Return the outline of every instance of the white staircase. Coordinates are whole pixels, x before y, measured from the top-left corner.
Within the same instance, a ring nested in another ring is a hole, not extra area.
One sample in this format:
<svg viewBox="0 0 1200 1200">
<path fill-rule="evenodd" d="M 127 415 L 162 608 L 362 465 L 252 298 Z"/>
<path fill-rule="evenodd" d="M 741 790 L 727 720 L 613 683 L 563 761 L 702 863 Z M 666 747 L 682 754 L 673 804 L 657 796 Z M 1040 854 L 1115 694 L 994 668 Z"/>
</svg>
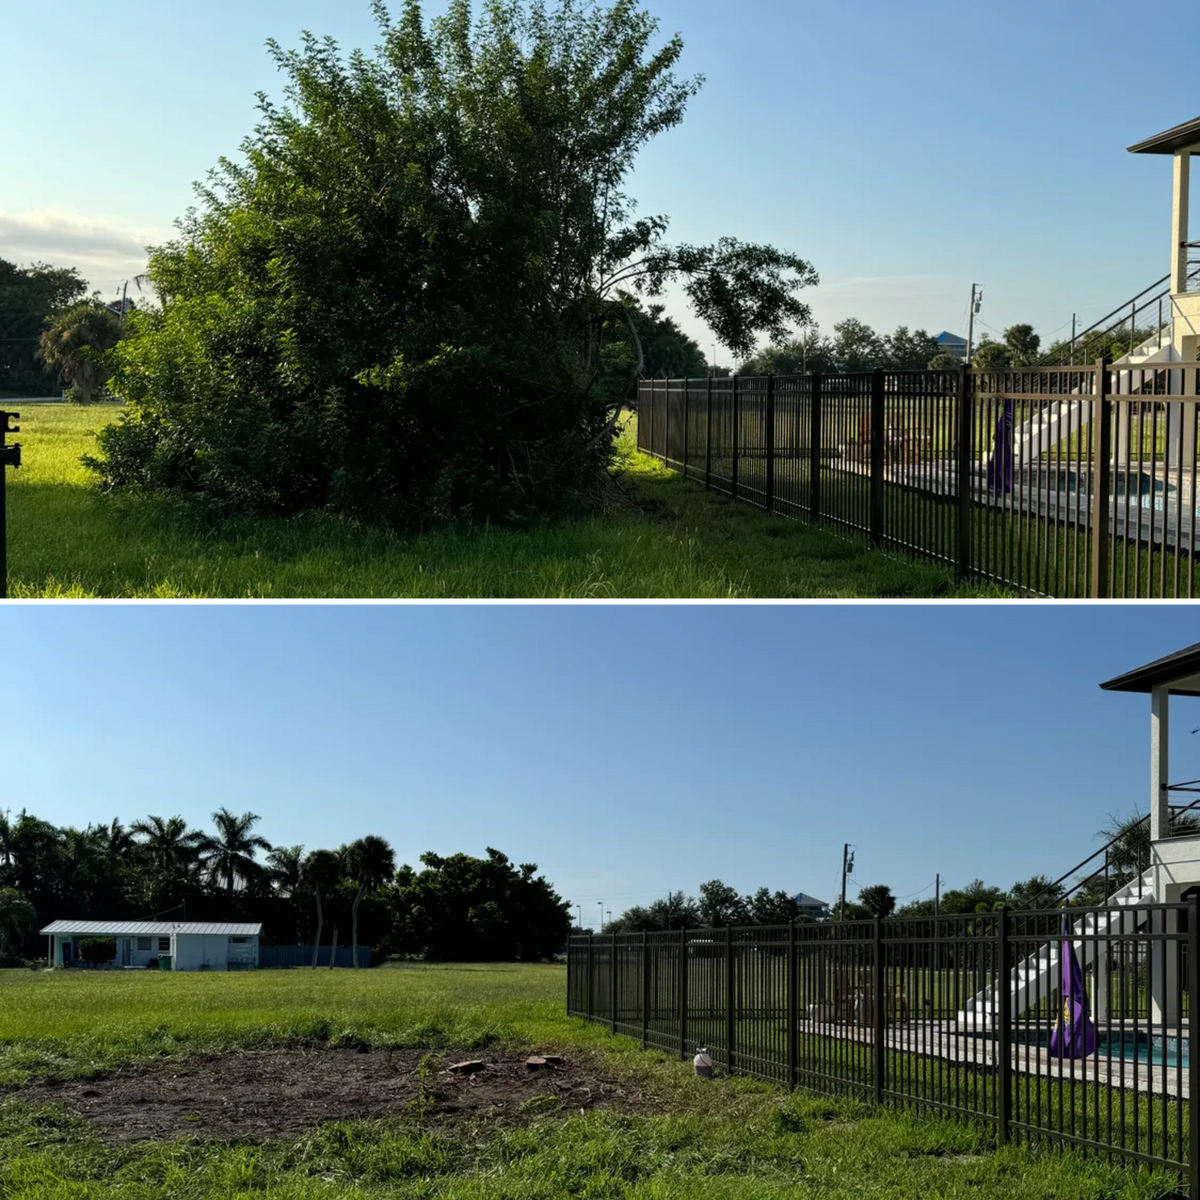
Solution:
<svg viewBox="0 0 1200 1200">
<path fill-rule="evenodd" d="M 1018 468 L 1035 460 L 1059 443 L 1082 431 L 1089 422 L 1092 410 L 1090 396 L 1050 402 L 1014 431 L 1014 466 Z M 1141 375 L 1134 376 L 1134 370 L 1178 361 L 1178 353 L 1170 339 L 1170 326 L 1163 326 L 1132 351 L 1113 362 L 1112 390 L 1115 395 L 1135 394 L 1141 386 Z"/>
<path fill-rule="evenodd" d="M 1105 945 L 1092 939 L 1097 935 L 1129 934 L 1146 923 L 1149 915 L 1148 905 L 1153 901 L 1153 867 L 1112 893 L 1105 903 L 1112 911 L 1088 914 L 1075 920 L 1071 928 L 1077 959 L 1084 968 L 1096 957 L 1097 948 Z M 1061 990 L 1061 937 L 1056 937 L 1013 967 L 1010 977 L 1010 1014 L 1015 1017 Z M 997 985 L 993 984 L 965 1002 L 956 1019 L 960 1029 L 971 1031 L 991 1029 L 997 1009 Z"/>
</svg>

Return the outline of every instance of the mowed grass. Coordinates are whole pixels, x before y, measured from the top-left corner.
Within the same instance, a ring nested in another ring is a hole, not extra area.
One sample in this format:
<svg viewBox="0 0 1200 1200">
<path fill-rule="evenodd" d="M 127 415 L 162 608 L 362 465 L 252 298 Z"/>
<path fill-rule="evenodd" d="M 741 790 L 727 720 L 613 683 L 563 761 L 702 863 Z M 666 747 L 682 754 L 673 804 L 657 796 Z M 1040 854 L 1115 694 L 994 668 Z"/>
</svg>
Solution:
<svg viewBox="0 0 1200 1200">
<path fill-rule="evenodd" d="M 742 1079 L 697 1080 L 688 1064 L 564 1015 L 565 970 L 558 966 L 407 966 L 360 972 L 317 970 L 240 974 L 58 973 L 0 972 L 0 1037 L 6 1082 L 37 1075 L 68 1075 L 149 1057 L 295 1041 L 354 1041 L 436 1048 L 487 1043 L 599 1056 L 630 1096 L 644 1099 L 636 1111 L 546 1112 L 519 1126 L 430 1120 L 420 1111 L 385 1122 L 343 1122 L 316 1128 L 294 1140 L 213 1143 L 187 1137 L 164 1143 L 104 1144 L 79 1117 L 56 1105 L 33 1107 L 22 1102 L 19 1087 L 0 1097 L 0 1196 L 20 1200 L 112 1197 L 206 1200 L 233 1197 L 339 1200 L 396 1196 L 442 1200 L 547 1200 L 570 1197 L 652 1200 L 787 1198 L 822 1200 L 943 1198 L 1069 1200 L 1152 1200 L 1169 1195 L 1176 1181 L 1145 1170 L 1019 1147 L 996 1150 L 982 1127 L 798 1093 Z"/>
<path fill-rule="evenodd" d="M 443 530 L 406 537 L 320 513 L 289 520 L 236 520 L 212 527 L 158 504 L 120 500 L 98 494 L 78 459 L 95 448 L 95 431 L 118 416 L 116 406 L 23 405 L 20 419 L 24 466 L 8 474 L 9 595 L 16 597 L 511 598 L 836 598 L 927 597 L 955 594 L 945 571 L 877 552 L 823 529 L 769 517 L 684 481 L 637 450 L 627 429 L 609 509 L 598 516 L 517 530 Z"/>
</svg>

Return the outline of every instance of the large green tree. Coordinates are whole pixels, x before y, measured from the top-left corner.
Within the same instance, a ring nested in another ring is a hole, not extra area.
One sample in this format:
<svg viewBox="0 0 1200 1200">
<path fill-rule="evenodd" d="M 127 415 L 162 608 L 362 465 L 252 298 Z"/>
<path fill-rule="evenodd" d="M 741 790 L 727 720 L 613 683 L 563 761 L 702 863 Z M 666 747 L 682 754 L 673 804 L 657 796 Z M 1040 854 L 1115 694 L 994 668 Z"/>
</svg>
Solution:
<svg viewBox="0 0 1200 1200">
<path fill-rule="evenodd" d="M 48 374 L 38 356 L 39 342 L 49 318 L 81 298 L 86 290 L 86 283 L 75 268 L 57 268 L 39 262 L 24 268 L 0 258 L 0 390 L 35 396 L 49 394 L 54 388 L 55 377 Z"/>
<path fill-rule="evenodd" d="M 285 103 L 260 99 L 261 118 L 238 164 L 223 160 L 176 240 L 151 252 L 150 272 L 164 308 L 132 317 L 136 333 L 118 347 L 112 388 L 129 402 L 123 419 L 102 434 L 96 468 L 109 484 L 200 492 L 226 508 L 285 513 L 321 506 L 404 522 L 458 514 L 501 521 L 566 508 L 593 495 L 608 463 L 632 368 L 604 353 L 633 320 L 620 292 L 653 298 L 674 285 L 729 350 L 744 358 L 759 335 L 780 338 L 809 315 L 798 293 L 817 278 L 810 264 L 791 253 L 726 236 L 709 245 L 668 244 L 666 217 L 639 214 L 625 184 L 641 150 L 680 121 L 700 82 L 675 76 L 683 45 L 678 38 L 656 43 L 656 22 L 632 0 L 487 0 L 477 18 L 469 0 L 449 0 L 444 15 L 427 22 L 418 0 L 406 0 L 395 22 L 375 3 L 384 41 L 377 54 L 342 57 L 334 43 L 307 36 L 297 53 L 270 47 L 287 80 Z"/>
<path fill-rule="evenodd" d="M 323 898 L 335 889 L 342 878 L 343 864 L 339 854 L 327 849 L 319 849 L 309 853 L 301 862 L 299 879 L 301 888 L 314 896 L 317 915 L 316 933 L 314 938 L 312 968 L 316 970 L 324 921 Z"/>
<path fill-rule="evenodd" d="M 3 887 L 0 891 L 0 961 L 8 956 L 10 942 L 19 941 L 36 926 L 36 911 L 33 904 L 25 895 L 13 888 Z"/>
</svg>

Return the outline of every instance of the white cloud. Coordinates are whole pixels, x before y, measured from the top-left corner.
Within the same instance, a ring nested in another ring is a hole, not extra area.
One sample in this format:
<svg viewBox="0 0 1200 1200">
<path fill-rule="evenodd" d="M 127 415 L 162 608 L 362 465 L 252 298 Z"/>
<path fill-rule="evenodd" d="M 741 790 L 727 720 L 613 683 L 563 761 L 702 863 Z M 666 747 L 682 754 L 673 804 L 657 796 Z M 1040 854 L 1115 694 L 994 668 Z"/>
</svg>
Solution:
<svg viewBox="0 0 1200 1200">
<path fill-rule="evenodd" d="M 171 233 L 162 229 L 138 226 L 119 218 L 89 216 L 53 208 L 18 212 L 0 209 L 0 256 L 23 266 L 38 260 L 56 266 L 77 267 L 92 287 L 106 293 L 112 292 L 115 280 L 128 278 L 145 270 L 147 261 L 146 246 L 169 240 Z"/>
</svg>

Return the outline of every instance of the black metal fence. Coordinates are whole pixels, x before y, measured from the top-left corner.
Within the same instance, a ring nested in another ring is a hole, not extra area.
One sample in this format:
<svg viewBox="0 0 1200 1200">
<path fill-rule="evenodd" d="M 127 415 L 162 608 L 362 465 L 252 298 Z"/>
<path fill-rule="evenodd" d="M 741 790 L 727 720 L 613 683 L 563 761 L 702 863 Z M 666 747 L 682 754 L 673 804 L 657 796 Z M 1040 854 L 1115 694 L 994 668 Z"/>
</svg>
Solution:
<svg viewBox="0 0 1200 1200">
<path fill-rule="evenodd" d="M 1031 594 L 1061 597 L 1192 597 L 1199 581 L 1195 564 L 1200 503 L 1197 474 L 1200 362 L 1128 368 L 1100 363 L 1087 367 L 1048 367 L 1019 371 L 936 371 L 642 381 L 638 396 L 638 447 L 707 487 L 782 516 L 808 520 L 871 539 L 876 546 L 947 566 L 959 578 Z"/>
<path fill-rule="evenodd" d="M 815 924 L 572 937 L 568 955 L 568 1012 L 684 1058 L 705 1047 L 720 1071 L 869 1101 L 911 1106 L 989 1123 L 998 1143 L 1043 1141 L 1158 1167 L 1182 1176 L 1193 1200 L 1200 1200 L 1200 1123 L 1189 1122 L 1189 1093 L 1200 1086 L 1200 1058 L 1190 1056 L 1190 1002 L 1200 991 L 1197 904 L 1128 904 L 1119 892 L 1103 907 Z"/>
</svg>

